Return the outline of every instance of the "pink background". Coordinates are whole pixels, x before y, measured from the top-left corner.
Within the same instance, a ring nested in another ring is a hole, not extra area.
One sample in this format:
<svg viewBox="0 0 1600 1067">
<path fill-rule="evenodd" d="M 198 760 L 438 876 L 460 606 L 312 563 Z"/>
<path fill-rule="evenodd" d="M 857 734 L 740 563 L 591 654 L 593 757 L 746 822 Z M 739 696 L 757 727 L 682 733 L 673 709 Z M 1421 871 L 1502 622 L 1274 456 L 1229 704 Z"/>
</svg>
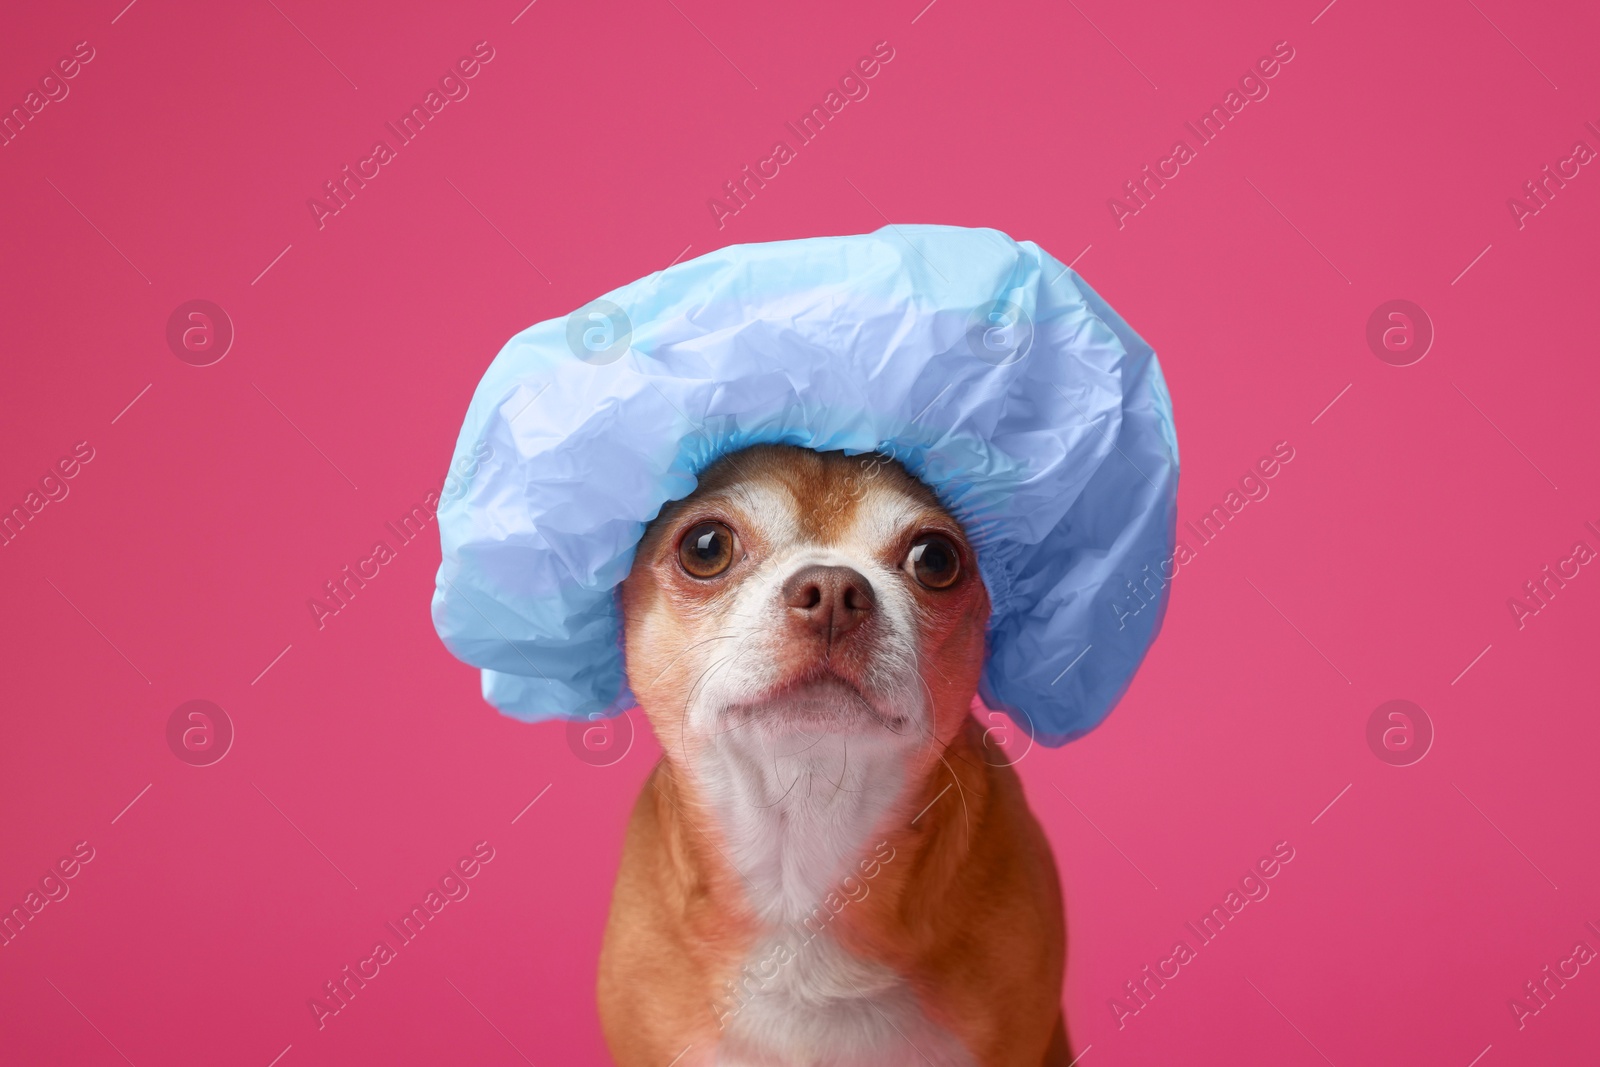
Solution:
<svg viewBox="0 0 1600 1067">
<path fill-rule="evenodd" d="M 0 154 L 5 258 L 0 507 L 11 509 L 81 440 L 95 456 L 0 554 L 6 606 L 0 751 L 0 906 L 18 907 L 50 866 L 86 839 L 96 855 L 0 954 L 0 1061 L 92 1064 L 605 1063 L 591 986 L 624 817 L 656 751 L 647 734 L 612 767 L 580 761 L 559 724 L 525 726 L 495 714 L 435 637 L 426 611 L 439 549 L 431 526 L 319 632 L 306 603 L 442 480 L 471 389 L 505 338 L 624 282 L 728 243 L 867 231 L 890 221 L 995 226 L 1069 260 L 1161 353 L 1185 459 L 1180 519 L 1196 520 L 1281 440 L 1296 457 L 1177 578 L 1164 632 L 1126 699 L 1102 730 L 1062 750 L 1029 752 L 1020 768 L 1065 875 L 1071 936 L 1066 1005 L 1083 1064 L 1570 1064 L 1600 1044 L 1600 967 L 1587 966 L 1520 1029 L 1507 1001 L 1600 925 L 1594 661 L 1600 579 L 1588 566 L 1520 630 L 1506 602 L 1600 523 L 1593 318 L 1600 175 L 1587 165 L 1520 229 L 1506 201 L 1600 126 L 1593 8 L 1486 0 L 1213 5 L 812 3 L 785 10 L 707 0 L 599 5 L 550 0 L 420 6 L 98 0 L 70 11 L 8 16 L 0 41 L 0 103 L 11 108 L 82 39 L 96 55 Z M 496 851 L 470 888 L 320 1031 L 306 1002 L 480 840 Z M 706 203 L 882 39 L 896 55 L 820 137 L 720 230 Z M 1296 850 L 1270 889 L 1122 1028 L 1108 1003 L 1280 840 Z M 483 39 L 495 59 L 322 230 L 305 203 Z M 1219 137 L 1119 230 L 1106 202 L 1283 40 L 1295 55 Z M 238 332 L 226 359 L 195 368 L 168 350 L 168 315 L 196 297 L 222 305 Z M 167 747 L 167 719 L 191 698 L 221 704 L 238 734 L 220 763 L 190 767 Z M 1368 315 L 1394 297 L 1425 308 L 1437 337 L 1420 363 L 1395 368 L 1367 348 Z M 1395 768 L 1367 747 L 1368 716 L 1397 697 L 1425 708 L 1438 736 L 1422 762 Z"/>
</svg>

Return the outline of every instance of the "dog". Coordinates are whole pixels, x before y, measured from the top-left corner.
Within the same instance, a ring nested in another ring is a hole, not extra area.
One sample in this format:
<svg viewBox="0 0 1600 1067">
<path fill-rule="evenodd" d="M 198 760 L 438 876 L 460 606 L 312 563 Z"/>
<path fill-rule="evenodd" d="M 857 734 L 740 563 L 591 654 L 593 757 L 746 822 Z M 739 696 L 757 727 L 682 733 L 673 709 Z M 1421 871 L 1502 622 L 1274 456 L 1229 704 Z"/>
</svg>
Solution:
<svg viewBox="0 0 1600 1067">
<path fill-rule="evenodd" d="M 620 595 L 628 682 L 664 750 L 632 810 L 600 957 L 597 1000 L 608 1046 L 623 1067 L 798 1067 L 802 1065 L 1066 1065 L 1070 1052 L 1060 1005 L 1065 946 L 1062 896 L 1051 851 L 1014 771 L 972 715 L 991 605 L 965 531 L 928 488 L 892 459 L 772 445 L 725 455 L 704 473 L 694 494 L 666 506 L 648 526 Z"/>
</svg>

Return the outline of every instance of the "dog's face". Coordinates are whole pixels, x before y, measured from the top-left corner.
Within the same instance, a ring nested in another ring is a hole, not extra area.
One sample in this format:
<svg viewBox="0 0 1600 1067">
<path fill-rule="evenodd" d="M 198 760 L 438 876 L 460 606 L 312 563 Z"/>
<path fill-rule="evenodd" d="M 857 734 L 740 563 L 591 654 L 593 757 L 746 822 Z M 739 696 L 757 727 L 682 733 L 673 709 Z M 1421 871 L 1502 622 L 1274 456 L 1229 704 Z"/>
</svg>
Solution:
<svg viewBox="0 0 1600 1067">
<path fill-rule="evenodd" d="M 726 457 L 706 471 L 695 494 L 664 509 L 647 530 L 622 593 L 629 682 L 670 757 L 685 757 L 735 731 L 753 743 L 790 748 L 823 735 L 917 747 L 947 743 L 967 714 L 981 668 L 989 601 L 964 532 L 928 488 L 885 457 L 822 453 L 786 446 L 760 446 Z"/>
</svg>

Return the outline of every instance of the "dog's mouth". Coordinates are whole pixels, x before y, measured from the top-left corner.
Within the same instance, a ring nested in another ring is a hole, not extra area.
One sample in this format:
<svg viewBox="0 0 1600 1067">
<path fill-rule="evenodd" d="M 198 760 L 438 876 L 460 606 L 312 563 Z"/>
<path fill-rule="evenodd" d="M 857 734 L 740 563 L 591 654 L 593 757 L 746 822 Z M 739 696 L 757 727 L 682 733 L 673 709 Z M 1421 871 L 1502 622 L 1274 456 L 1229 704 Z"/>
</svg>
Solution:
<svg viewBox="0 0 1600 1067">
<path fill-rule="evenodd" d="M 757 698 L 728 705 L 727 712 L 731 726 L 751 725 L 778 732 L 800 731 L 857 732 L 884 729 L 897 733 L 905 731 L 908 724 L 904 715 L 884 709 L 865 695 L 857 685 L 832 671 L 821 670 L 781 684 Z"/>
</svg>

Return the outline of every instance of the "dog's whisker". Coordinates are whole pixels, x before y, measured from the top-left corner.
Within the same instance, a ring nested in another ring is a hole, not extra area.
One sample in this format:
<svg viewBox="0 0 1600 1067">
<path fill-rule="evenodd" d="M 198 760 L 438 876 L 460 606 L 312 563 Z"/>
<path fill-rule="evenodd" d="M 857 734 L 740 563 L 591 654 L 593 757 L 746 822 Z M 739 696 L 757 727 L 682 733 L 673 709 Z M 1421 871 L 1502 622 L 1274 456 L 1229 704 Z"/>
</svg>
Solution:
<svg viewBox="0 0 1600 1067">
<path fill-rule="evenodd" d="M 757 804 L 751 805 L 758 810 L 762 810 L 774 807 L 781 803 L 788 796 L 800 779 L 801 773 L 797 773 L 783 794 L 771 803 L 765 805 Z M 781 774 L 778 774 L 778 769 L 776 763 L 776 759 L 774 759 L 774 773 L 778 775 L 781 782 Z"/>
<path fill-rule="evenodd" d="M 694 706 L 695 690 L 704 684 L 709 682 L 711 675 L 731 662 L 737 656 L 737 648 L 734 654 L 715 661 L 706 668 L 697 679 L 685 701 L 685 713 L 680 716 L 680 744 L 686 763 L 689 756 L 687 746 L 687 727 L 690 716 L 689 712 Z"/>
<path fill-rule="evenodd" d="M 698 640 L 689 644 L 670 660 L 655 677 L 651 683 L 652 687 L 658 681 L 680 660 L 689 652 L 712 642 L 722 640 L 733 640 L 739 638 L 738 634 L 718 634 Z"/>
<path fill-rule="evenodd" d="M 834 782 L 836 796 L 839 792 L 843 790 L 843 782 L 848 770 L 848 739 L 846 736 L 842 743 L 843 755 L 838 782 Z"/>
<path fill-rule="evenodd" d="M 680 747 L 683 751 L 685 763 L 689 761 L 687 745 L 687 727 L 690 713 L 694 706 L 696 691 L 704 684 L 708 684 L 712 673 L 736 660 L 742 653 L 746 644 L 756 636 L 755 632 L 745 635 L 732 653 L 708 667 L 692 687 L 684 702 L 684 710 L 680 717 Z"/>
</svg>

